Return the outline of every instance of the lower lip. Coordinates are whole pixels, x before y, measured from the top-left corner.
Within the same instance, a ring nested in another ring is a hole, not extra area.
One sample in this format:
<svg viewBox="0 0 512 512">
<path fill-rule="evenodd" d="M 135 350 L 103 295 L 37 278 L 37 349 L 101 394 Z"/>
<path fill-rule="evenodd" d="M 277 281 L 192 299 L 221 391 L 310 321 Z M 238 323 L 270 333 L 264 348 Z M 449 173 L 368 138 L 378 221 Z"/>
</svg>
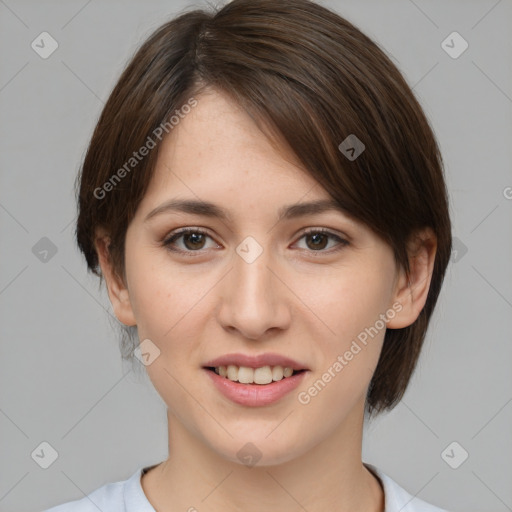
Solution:
<svg viewBox="0 0 512 512">
<path fill-rule="evenodd" d="M 225 377 L 219 375 L 213 371 L 205 369 L 208 374 L 219 391 L 230 400 L 238 404 L 242 405 L 255 407 L 268 405 L 276 402 L 296 388 L 300 384 L 306 373 L 306 371 L 301 372 L 274 382 L 265 385 L 253 384 L 245 384 L 232 381 Z"/>
</svg>

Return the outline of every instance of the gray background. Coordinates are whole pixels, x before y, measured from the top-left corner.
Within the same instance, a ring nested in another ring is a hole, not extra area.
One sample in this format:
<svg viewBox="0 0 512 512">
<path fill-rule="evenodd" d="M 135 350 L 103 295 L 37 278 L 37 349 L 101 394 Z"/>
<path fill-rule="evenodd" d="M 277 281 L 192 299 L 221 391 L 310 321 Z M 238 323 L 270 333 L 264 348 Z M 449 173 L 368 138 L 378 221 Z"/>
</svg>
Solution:
<svg viewBox="0 0 512 512">
<path fill-rule="evenodd" d="M 74 245 L 74 180 L 95 122 L 110 91 L 130 55 L 155 28 L 191 2 L 166 1 L 74 0 L 65 2 L 0 0 L 0 225 L 0 324 L 1 341 L 0 396 L 0 511 L 35 511 L 80 497 L 106 483 L 128 478 L 138 466 L 160 462 L 168 454 L 165 407 L 146 376 L 139 378 L 119 356 L 117 331 L 111 327 L 109 300 L 87 268 Z M 512 510 L 512 357 L 511 328 L 512 288 L 511 263 L 512 245 L 512 149 L 512 39 L 510 35 L 512 8 L 511 0 L 449 1 L 337 1 L 323 2 L 348 18 L 386 49 L 416 92 L 438 136 L 445 161 L 456 247 L 418 368 L 403 401 L 392 411 L 365 428 L 364 460 L 376 465 L 415 495 L 456 512 Z M 48 31 L 60 46 L 48 59 L 42 59 L 30 46 L 42 31 Z M 442 49 L 441 42 L 455 30 L 469 43 L 469 48 L 455 60 Z M 30 456 L 43 440 L 55 448 L 59 458 L 44 470 Z M 58 251 L 42 262 L 31 249 L 43 236 L 50 239 Z M 444 461 L 441 453 L 454 441 L 460 444 L 449 454 L 452 464 L 460 462 L 464 448 L 470 457 L 455 470 Z"/>
</svg>

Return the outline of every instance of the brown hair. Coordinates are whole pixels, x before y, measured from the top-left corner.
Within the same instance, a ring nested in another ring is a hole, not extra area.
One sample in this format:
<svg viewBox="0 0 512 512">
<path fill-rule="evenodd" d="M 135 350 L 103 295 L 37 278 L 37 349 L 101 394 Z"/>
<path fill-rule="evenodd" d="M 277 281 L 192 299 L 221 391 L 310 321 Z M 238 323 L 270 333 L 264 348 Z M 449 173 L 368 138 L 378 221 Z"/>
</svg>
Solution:
<svg viewBox="0 0 512 512">
<path fill-rule="evenodd" d="M 214 12 L 195 10 L 183 13 L 156 30 L 134 55 L 109 97 L 96 126 L 79 176 L 77 241 L 91 271 L 101 276 L 94 244 L 96 227 L 103 226 L 111 236 L 110 255 L 118 276 L 124 276 L 124 240 L 127 229 L 151 179 L 158 153 L 159 140 L 154 140 L 164 122 L 166 133 L 173 129 L 169 120 L 206 87 L 213 87 L 227 94 L 251 115 L 272 141 L 289 145 L 312 177 L 354 218 L 364 223 L 392 247 L 397 263 L 409 272 L 407 241 L 418 228 L 431 227 L 437 238 L 437 250 L 431 283 L 425 306 L 414 323 L 406 328 L 387 330 L 380 358 L 368 390 L 366 405 L 369 413 L 391 409 L 402 397 L 415 367 L 440 290 L 451 253 L 451 230 L 448 201 L 441 156 L 434 135 L 420 106 L 400 72 L 380 48 L 352 24 L 330 10 L 307 0 L 234 0 Z M 364 143 L 365 149 L 355 160 L 348 159 L 337 146 L 351 134 Z M 135 162 L 131 160 L 141 147 L 149 147 L 150 138 L 157 147 Z"/>
</svg>

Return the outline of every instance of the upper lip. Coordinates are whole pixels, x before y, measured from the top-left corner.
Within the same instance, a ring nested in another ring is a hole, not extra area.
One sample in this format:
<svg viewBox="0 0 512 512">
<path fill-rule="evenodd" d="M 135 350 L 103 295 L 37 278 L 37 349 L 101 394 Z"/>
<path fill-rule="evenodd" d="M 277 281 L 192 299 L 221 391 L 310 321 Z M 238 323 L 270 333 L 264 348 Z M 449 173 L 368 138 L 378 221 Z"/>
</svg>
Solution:
<svg viewBox="0 0 512 512">
<path fill-rule="evenodd" d="M 275 353 L 266 353 L 258 355 L 249 355 L 238 353 L 230 353 L 211 360 L 205 363 L 203 367 L 216 367 L 232 365 L 241 366 L 252 368 L 259 368 L 265 366 L 279 366 L 292 368 L 294 370 L 307 370 L 306 366 L 288 357 Z"/>
</svg>

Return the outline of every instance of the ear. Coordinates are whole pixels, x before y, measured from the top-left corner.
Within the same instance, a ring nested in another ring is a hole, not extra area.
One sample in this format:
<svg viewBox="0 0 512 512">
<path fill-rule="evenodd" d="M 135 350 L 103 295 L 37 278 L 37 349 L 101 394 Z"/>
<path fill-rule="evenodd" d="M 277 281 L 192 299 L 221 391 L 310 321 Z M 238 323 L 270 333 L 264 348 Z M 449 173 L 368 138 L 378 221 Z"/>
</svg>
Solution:
<svg viewBox="0 0 512 512">
<path fill-rule="evenodd" d="M 409 275 L 401 268 L 395 283 L 393 302 L 399 302 L 402 308 L 394 317 L 387 322 L 387 328 L 404 328 L 414 323 L 425 305 L 429 291 L 437 247 L 437 238 L 431 228 L 425 228 L 412 236 L 408 244 L 409 263 L 410 269 Z"/>
<path fill-rule="evenodd" d="M 128 289 L 123 280 L 118 276 L 113 267 L 109 249 L 111 242 L 110 236 L 101 228 L 97 228 L 95 238 L 95 246 L 102 274 L 105 280 L 110 301 L 117 319 L 122 323 L 128 326 L 132 326 L 136 325 L 135 318 L 130 300 Z"/>
</svg>

